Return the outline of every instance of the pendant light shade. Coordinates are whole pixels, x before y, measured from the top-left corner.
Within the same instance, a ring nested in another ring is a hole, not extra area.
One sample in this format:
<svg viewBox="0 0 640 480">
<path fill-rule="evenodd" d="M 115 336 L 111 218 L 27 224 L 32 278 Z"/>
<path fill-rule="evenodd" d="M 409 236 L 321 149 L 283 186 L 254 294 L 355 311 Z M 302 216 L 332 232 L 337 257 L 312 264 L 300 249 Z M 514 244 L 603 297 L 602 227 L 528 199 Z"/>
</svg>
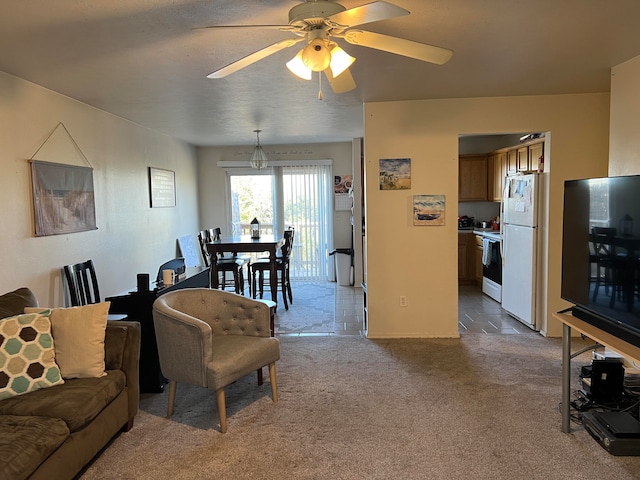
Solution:
<svg viewBox="0 0 640 480">
<path fill-rule="evenodd" d="M 268 167 L 268 160 L 266 155 L 261 145 L 260 146 L 259 134 L 261 130 L 254 130 L 257 137 L 257 141 L 256 146 L 251 156 L 250 161 L 251 168 L 260 169 Z"/>
</svg>

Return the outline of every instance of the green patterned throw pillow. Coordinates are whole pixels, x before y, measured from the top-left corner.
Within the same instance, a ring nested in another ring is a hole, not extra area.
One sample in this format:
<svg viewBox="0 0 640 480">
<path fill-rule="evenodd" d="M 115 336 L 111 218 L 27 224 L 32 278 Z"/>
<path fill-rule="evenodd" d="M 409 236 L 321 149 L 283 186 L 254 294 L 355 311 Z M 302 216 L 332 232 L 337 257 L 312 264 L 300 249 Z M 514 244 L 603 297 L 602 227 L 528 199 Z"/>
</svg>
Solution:
<svg viewBox="0 0 640 480">
<path fill-rule="evenodd" d="M 42 314 L 36 313 L 24 314 L 6 318 L 0 320 L 0 400 L 55 385 L 64 383 L 58 366 L 55 361 L 55 356 L 49 312 Z"/>
</svg>

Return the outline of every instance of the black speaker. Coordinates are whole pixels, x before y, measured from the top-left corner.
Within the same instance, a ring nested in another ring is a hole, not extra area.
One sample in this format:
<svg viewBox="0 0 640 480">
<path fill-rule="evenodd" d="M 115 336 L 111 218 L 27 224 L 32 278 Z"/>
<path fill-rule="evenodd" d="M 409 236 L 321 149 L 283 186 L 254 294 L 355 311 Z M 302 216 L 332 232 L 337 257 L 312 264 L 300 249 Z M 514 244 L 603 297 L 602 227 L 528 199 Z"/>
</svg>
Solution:
<svg viewBox="0 0 640 480">
<path fill-rule="evenodd" d="M 592 364 L 591 383 L 589 396 L 592 400 L 602 403 L 618 400 L 623 396 L 624 374 L 624 368 L 622 360 L 617 358 L 608 358 L 600 360 L 593 360 Z"/>
<path fill-rule="evenodd" d="M 149 291 L 150 285 L 150 275 L 147 273 L 139 273 L 141 274 L 137 274 L 137 291 L 140 292 L 145 292 Z"/>
</svg>

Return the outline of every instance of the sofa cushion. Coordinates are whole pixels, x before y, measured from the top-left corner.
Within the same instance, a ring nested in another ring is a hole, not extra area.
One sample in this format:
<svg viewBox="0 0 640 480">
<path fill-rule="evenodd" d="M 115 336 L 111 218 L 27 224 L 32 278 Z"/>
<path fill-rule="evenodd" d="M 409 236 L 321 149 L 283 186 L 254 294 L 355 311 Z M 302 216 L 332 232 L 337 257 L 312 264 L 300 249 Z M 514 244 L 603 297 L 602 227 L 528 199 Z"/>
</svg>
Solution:
<svg viewBox="0 0 640 480">
<path fill-rule="evenodd" d="M 0 415 L 24 415 L 60 418 L 65 421 L 70 431 L 74 432 L 81 429 L 92 420 L 114 399 L 125 389 L 126 377 L 122 370 L 108 370 L 104 377 L 81 378 L 67 380 L 65 384 L 0 401 Z"/>
<path fill-rule="evenodd" d="M 55 357 L 64 379 L 94 377 L 99 377 L 105 375 L 105 332 L 109 307 L 109 302 L 66 308 L 52 308 L 50 316 L 55 347 Z M 25 313 L 47 311 L 47 309 L 37 308 L 25 308 Z"/>
<path fill-rule="evenodd" d="M 63 383 L 59 368 L 54 359 L 54 347 L 51 332 L 51 324 L 48 316 L 35 313 L 31 313 L 0 319 L 0 400 L 44 388 Z"/>
<path fill-rule="evenodd" d="M 14 316 L 23 313 L 25 307 L 38 307 L 38 302 L 35 296 L 30 289 L 23 287 L 11 292 L 6 293 L 0 296 L 0 318 L 4 318 Z"/>
<path fill-rule="evenodd" d="M 54 418 L 23 416 L 0 415 L 0 480 L 17 480 L 26 478 L 68 438 L 70 432 L 63 420 Z"/>
</svg>

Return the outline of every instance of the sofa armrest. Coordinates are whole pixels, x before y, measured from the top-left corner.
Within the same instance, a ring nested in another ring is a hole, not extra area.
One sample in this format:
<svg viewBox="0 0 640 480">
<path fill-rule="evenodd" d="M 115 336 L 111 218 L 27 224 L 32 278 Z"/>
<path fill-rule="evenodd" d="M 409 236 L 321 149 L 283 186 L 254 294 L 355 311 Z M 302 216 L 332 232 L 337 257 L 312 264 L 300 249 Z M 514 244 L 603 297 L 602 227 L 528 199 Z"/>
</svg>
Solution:
<svg viewBox="0 0 640 480">
<path fill-rule="evenodd" d="M 108 320 L 107 325 L 105 339 L 105 368 L 108 370 L 120 369 L 126 374 L 127 382 L 127 386 L 129 390 L 129 418 L 133 419 L 138 410 L 140 393 L 139 386 L 139 366 L 140 348 L 141 328 L 139 322 Z"/>
</svg>

